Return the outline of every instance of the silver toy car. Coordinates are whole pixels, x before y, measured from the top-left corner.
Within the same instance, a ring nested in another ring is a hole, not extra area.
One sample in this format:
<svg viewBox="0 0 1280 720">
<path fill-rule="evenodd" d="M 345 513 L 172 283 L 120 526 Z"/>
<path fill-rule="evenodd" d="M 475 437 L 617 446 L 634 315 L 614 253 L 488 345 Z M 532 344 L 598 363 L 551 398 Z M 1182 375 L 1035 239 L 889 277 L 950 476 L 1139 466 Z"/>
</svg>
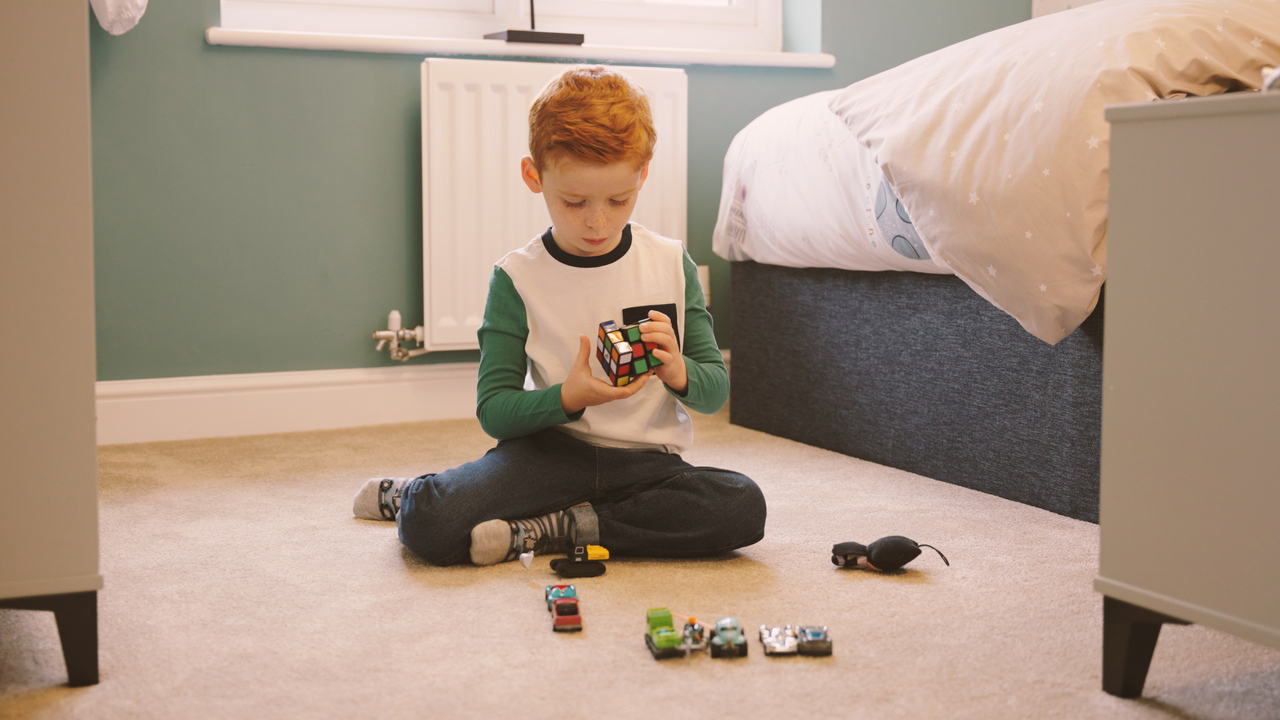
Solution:
<svg viewBox="0 0 1280 720">
<path fill-rule="evenodd" d="M 770 628 L 761 624 L 759 631 L 761 641 L 765 655 L 792 655 L 798 653 L 798 637 L 795 629 L 791 625 Z"/>
<path fill-rule="evenodd" d="M 682 645 L 686 651 L 699 651 L 703 650 L 707 647 L 708 639 L 708 635 L 705 628 L 693 617 L 689 617 L 683 629 L 683 641 Z"/>
</svg>

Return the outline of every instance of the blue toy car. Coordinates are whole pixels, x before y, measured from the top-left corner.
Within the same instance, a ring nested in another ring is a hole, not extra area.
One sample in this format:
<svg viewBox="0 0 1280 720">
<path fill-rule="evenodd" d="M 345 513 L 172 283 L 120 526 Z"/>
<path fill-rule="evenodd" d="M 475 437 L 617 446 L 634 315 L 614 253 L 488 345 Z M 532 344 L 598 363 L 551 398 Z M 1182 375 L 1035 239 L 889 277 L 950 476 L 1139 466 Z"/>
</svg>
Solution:
<svg viewBox="0 0 1280 720">
<path fill-rule="evenodd" d="M 741 625 L 735 617 L 721 617 L 713 627 L 708 645 L 712 658 L 729 657 L 745 657 L 748 653 L 748 647 L 747 640 L 741 629 Z"/>
<path fill-rule="evenodd" d="M 832 654 L 833 646 L 826 626 L 800 626 L 797 631 L 798 639 L 797 646 L 798 654 L 812 656 L 828 656 Z"/>
</svg>

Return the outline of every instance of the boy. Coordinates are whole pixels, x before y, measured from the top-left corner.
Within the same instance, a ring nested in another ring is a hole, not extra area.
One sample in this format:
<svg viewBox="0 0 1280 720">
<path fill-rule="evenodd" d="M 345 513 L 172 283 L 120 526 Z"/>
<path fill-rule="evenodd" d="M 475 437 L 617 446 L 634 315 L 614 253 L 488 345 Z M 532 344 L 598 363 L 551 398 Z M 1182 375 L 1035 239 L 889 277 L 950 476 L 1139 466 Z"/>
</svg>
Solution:
<svg viewBox="0 0 1280 720">
<path fill-rule="evenodd" d="M 767 507 L 756 483 L 739 473 L 687 464 L 678 456 L 692 444 L 692 426 L 684 405 L 704 413 L 716 412 L 728 398 L 728 378 L 693 264 L 681 244 L 628 223 L 648 171 L 656 138 L 645 93 L 623 76 L 602 66 L 573 67 L 545 87 L 530 109 L 530 155 L 521 160 L 521 177 L 530 190 L 544 196 L 553 224 L 545 233 L 496 262 L 479 336 L 481 355 L 476 410 L 483 429 L 500 442 L 482 458 L 454 469 L 410 479 L 371 479 L 355 496 L 356 517 L 396 519 L 403 544 L 430 563 L 446 565 L 468 560 L 480 566 L 515 560 L 522 552 L 565 552 L 575 545 L 602 544 L 615 556 L 684 557 L 712 555 L 752 544 L 762 539 Z M 592 347 L 599 323 L 608 320 L 629 324 L 648 317 L 642 340 L 656 344 L 660 366 L 622 388 L 611 385 L 594 361 Z"/>
</svg>

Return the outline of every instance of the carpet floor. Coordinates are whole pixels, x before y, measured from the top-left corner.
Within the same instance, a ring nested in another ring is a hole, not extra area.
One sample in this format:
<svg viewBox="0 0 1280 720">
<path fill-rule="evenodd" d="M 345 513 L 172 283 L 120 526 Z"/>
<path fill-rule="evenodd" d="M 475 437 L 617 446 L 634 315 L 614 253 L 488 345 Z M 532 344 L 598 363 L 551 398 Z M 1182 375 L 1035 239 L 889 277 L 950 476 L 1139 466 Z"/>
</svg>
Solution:
<svg viewBox="0 0 1280 720">
<path fill-rule="evenodd" d="M 758 481 L 770 505 L 765 539 L 726 557 L 689 561 L 616 559 L 602 577 L 576 580 L 585 627 L 579 634 L 553 633 L 543 598 L 544 586 L 557 582 L 546 557 L 487 568 L 429 566 L 400 547 L 393 524 L 351 518 L 351 497 L 367 477 L 415 475 L 472 460 L 493 445 L 474 421 L 443 421 L 264 436 L 102 447 L 99 452 L 101 565 L 106 587 L 99 594 L 101 683 L 68 689 L 52 613 L 0 610 L 0 717 L 5 718 L 592 718 L 1118 718 L 1235 719 L 1280 718 L 1280 651 L 1197 626 L 1164 628 L 1141 700 L 1120 700 L 1100 691 L 1101 597 L 1092 590 L 1098 555 L 1098 527 L 1005 500 L 730 425 L 725 412 L 695 419 L 697 439 L 688 461 L 740 470 Z M 643 644 L 646 609 L 660 605 L 709 623 L 726 614 L 739 617 L 751 641 L 746 659 L 713 659 L 705 654 L 656 662 Z M 952 561 L 949 568 L 929 550 L 896 575 L 835 569 L 829 559 L 835 541 L 868 542 L 894 533 L 937 546 Z M 765 657 L 756 636 L 759 625 L 827 624 L 835 647 L 831 658 Z"/>
</svg>

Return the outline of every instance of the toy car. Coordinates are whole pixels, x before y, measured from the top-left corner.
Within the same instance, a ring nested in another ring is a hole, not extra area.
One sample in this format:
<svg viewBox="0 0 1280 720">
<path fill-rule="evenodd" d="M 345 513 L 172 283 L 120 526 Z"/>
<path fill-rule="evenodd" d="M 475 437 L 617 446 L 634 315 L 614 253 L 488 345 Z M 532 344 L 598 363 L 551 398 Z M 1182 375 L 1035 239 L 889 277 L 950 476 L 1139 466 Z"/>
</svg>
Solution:
<svg viewBox="0 0 1280 720">
<path fill-rule="evenodd" d="M 568 597 L 572 598 L 576 598 L 576 587 L 570 584 L 568 585 L 561 584 L 559 585 L 547 585 L 545 592 L 548 610 L 551 610 L 555 599 Z"/>
<path fill-rule="evenodd" d="M 797 646 L 798 640 L 795 628 L 791 625 L 770 628 L 761 624 L 759 631 L 761 641 L 765 655 L 792 655 L 797 653 Z"/>
<path fill-rule="evenodd" d="M 548 611 L 553 615 L 553 631 L 578 631 L 582 629 L 582 625 L 575 585 L 548 585 L 545 592 Z"/>
<path fill-rule="evenodd" d="M 800 626 L 797 631 L 798 638 L 797 649 L 801 655 L 814 656 L 828 656 L 832 654 L 833 646 L 826 626 Z"/>
<path fill-rule="evenodd" d="M 689 617 L 683 629 L 683 647 L 688 651 L 700 651 L 706 648 L 707 644 L 707 636 L 705 628 L 693 617 Z"/>
<path fill-rule="evenodd" d="M 745 657 L 748 653 L 748 646 L 746 637 L 742 634 L 740 622 L 735 617 L 721 617 L 714 625 L 708 645 L 712 658 L 729 657 Z"/>
<path fill-rule="evenodd" d="M 673 626 L 671 611 L 664 607 L 647 610 L 647 618 L 648 630 L 645 636 L 645 642 L 655 659 L 661 659 L 686 655 L 686 651 L 682 643 L 682 639 Z"/>
</svg>

